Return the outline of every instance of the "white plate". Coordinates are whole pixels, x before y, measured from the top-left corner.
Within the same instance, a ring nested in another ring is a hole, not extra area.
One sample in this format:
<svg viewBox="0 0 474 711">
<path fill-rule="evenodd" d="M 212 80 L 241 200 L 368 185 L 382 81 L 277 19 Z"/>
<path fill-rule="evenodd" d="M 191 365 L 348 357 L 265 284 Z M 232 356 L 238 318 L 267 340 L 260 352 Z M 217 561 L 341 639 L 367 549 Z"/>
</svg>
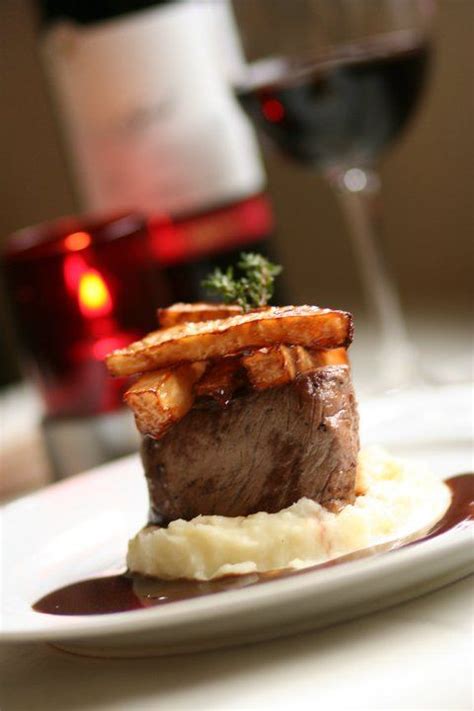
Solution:
<svg viewBox="0 0 474 711">
<path fill-rule="evenodd" d="M 54 588 L 122 566 L 128 538 L 144 523 L 147 505 L 145 487 L 138 457 L 132 456 L 55 485 L 2 508 L 3 554 L 2 637 L 4 641 L 50 641 L 73 652 L 103 656 L 130 656 L 177 653 L 254 641 L 323 626 L 394 604 L 459 579 L 474 569 L 471 530 L 460 529 L 411 547 L 325 569 L 274 580 L 260 585 L 126 613 L 83 617 L 44 615 L 31 610 L 31 604 Z M 361 406 L 363 442 L 388 443 L 394 452 L 427 461 L 441 477 L 472 470 L 471 430 L 472 424 L 472 391 L 460 386 L 439 392 L 402 393 Z"/>
</svg>

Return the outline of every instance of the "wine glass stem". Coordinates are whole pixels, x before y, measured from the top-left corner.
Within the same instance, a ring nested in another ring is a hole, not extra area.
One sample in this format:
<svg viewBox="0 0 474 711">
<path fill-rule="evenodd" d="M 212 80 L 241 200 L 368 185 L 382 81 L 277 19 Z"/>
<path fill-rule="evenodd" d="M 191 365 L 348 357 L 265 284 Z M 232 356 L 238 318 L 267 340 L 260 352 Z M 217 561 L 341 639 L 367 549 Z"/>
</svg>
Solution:
<svg viewBox="0 0 474 711">
<path fill-rule="evenodd" d="M 377 335 L 380 379 L 376 389 L 384 389 L 412 385 L 422 381 L 418 367 L 416 352 L 408 333 L 398 293 L 388 271 L 381 251 L 380 226 L 380 179 L 376 172 L 368 169 L 353 168 L 328 172 L 328 178 L 337 195 L 350 232 L 355 258 L 361 277 L 367 303 L 372 315 Z"/>
</svg>

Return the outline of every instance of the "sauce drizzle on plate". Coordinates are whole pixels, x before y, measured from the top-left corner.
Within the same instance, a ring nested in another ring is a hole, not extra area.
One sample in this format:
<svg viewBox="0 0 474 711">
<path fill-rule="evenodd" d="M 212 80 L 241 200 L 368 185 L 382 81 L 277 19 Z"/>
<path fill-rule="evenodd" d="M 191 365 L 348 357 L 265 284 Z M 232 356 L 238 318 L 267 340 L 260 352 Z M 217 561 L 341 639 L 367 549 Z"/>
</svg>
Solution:
<svg viewBox="0 0 474 711">
<path fill-rule="evenodd" d="M 400 539 L 365 549 L 316 565 L 299 570 L 283 570 L 226 577 L 210 581 L 175 580 L 171 581 L 151 579 L 126 573 L 83 580 L 58 589 L 41 598 L 32 607 L 37 612 L 56 615 L 73 615 L 78 616 L 117 613 L 150 607 L 268 582 L 272 579 L 304 574 L 308 572 L 341 564 L 348 561 L 363 558 L 423 542 L 448 532 L 456 528 L 472 525 L 474 518 L 474 474 L 465 474 L 450 478 L 445 482 L 451 491 L 452 497 L 450 505 L 443 517 L 425 533 L 417 534 L 408 538 Z"/>
</svg>

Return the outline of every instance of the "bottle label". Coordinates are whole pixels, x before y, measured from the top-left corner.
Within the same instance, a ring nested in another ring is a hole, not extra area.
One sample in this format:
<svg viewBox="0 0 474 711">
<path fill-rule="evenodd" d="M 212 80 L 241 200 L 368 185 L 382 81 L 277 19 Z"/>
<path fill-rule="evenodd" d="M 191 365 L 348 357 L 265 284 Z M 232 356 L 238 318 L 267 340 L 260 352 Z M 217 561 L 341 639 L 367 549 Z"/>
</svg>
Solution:
<svg viewBox="0 0 474 711">
<path fill-rule="evenodd" d="M 212 14 L 212 3 L 181 2 L 161 7 L 156 7 L 87 26 L 66 22 L 57 23 L 47 32 L 44 42 L 46 62 L 58 100 L 64 134 L 69 146 L 83 207 L 88 210 L 107 211 L 138 209 L 152 215 L 199 212 L 211 206 L 232 202 L 260 192 L 264 184 L 263 170 L 253 130 L 234 97 L 222 69 L 225 64 L 218 56 L 224 44 L 217 28 L 219 17 Z M 234 67 L 238 57 L 234 38 L 231 44 Z M 228 33 L 233 27 L 226 15 L 226 22 L 219 25 Z M 219 49 L 213 40 L 220 36 Z M 216 3 L 222 16 L 223 5 Z"/>
</svg>

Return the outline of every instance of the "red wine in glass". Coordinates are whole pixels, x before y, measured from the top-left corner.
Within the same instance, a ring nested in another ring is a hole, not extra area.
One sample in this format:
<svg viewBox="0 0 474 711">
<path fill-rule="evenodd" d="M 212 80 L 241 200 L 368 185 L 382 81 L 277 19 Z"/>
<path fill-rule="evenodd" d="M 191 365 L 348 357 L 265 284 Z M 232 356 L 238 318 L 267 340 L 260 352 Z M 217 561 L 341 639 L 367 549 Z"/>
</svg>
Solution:
<svg viewBox="0 0 474 711">
<path fill-rule="evenodd" d="M 415 106 L 424 81 L 428 63 L 429 52 L 424 35 L 411 31 L 402 31 L 374 37 L 362 42 L 340 46 L 331 52 L 308 61 L 298 61 L 276 58 L 257 63 L 251 67 L 248 82 L 237 89 L 237 95 L 243 107 L 253 120 L 283 152 L 293 158 L 323 170 L 336 166 L 370 165 L 383 148 L 393 140 L 405 125 Z"/>
</svg>

